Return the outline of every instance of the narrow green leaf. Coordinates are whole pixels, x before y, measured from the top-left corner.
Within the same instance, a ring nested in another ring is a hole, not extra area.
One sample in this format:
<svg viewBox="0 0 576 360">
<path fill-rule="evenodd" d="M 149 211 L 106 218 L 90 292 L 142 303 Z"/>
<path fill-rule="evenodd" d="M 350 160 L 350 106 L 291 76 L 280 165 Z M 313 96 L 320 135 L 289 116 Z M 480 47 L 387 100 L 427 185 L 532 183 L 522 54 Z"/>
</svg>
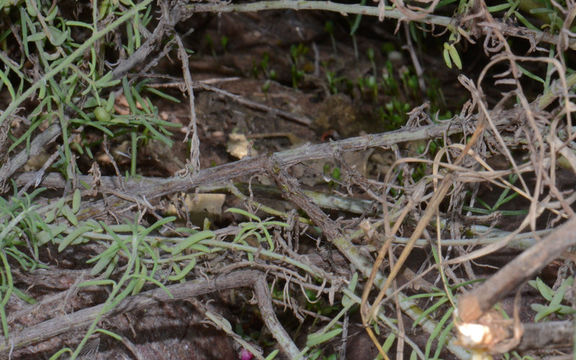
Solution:
<svg viewBox="0 0 576 360">
<path fill-rule="evenodd" d="M 278 221 L 265 221 L 260 223 L 260 225 L 267 228 L 275 226 L 286 228 L 289 228 L 290 226 L 290 225 L 284 222 Z"/>
<path fill-rule="evenodd" d="M 558 311 L 559 314 L 564 315 L 571 315 L 575 313 L 576 313 L 576 309 L 573 309 L 572 307 L 564 305 L 560 305 L 560 309 Z"/>
<path fill-rule="evenodd" d="M 37 10 L 38 4 L 33 5 L 32 2 L 32 1 L 36 1 L 34 0 L 27 0 L 25 1 L 26 5 L 25 7 L 28 13 L 31 17 L 37 17 L 38 15 Z"/>
<path fill-rule="evenodd" d="M 430 314 L 436 310 L 441 306 L 450 300 L 446 297 L 440 299 L 435 303 L 420 314 L 414 322 L 412 327 L 416 327 L 420 322 L 420 321 L 424 319 Z"/>
<path fill-rule="evenodd" d="M 107 230 L 108 228 L 110 232 L 119 233 L 129 233 L 133 231 L 135 227 L 131 224 L 116 224 L 114 225 L 107 225 Z M 145 229 L 142 225 L 138 225 L 137 231 L 141 231 Z"/>
<path fill-rule="evenodd" d="M 155 88 L 147 87 L 145 87 L 145 90 L 157 96 L 175 103 L 180 103 L 181 101 L 177 98 L 174 97 L 159 90 Z"/>
<path fill-rule="evenodd" d="M 188 237 L 171 249 L 171 254 L 179 254 L 191 246 L 202 240 L 208 239 L 214 237 L 214 233 L 211 231 L 201 231 Z"/>
<path fill-rule="evenodd" d="M 105 18 L 108 14 L 108 11 L 110 6 L 111 0 L 104 0 L 100 2 L 100 5 L 98 10 L 98 14 L 99 20 L 101 20 Z"/>
<path fill-rule="evenodd" d="M 37 303 L 37 301 L 32 297 L 15 287 L 13 289 L 15 295 L 22 300 L 28 303 L 28 304 L 32 304 L 32 305 Z"/>
<path fill-rule="evenodd" d="M 139 90 L 141 89 L 137 89 L 134 87 L 131 88 L 133 98 L 134 98 L 135 103 L 140 105 L 143 111 L 147 114 L 152 114 L 149 104 L 149 102 L 140 95 Z"/>
<path fill-rule="evenodd" d="M 353 294 L 358 281 L 358 274 L 359 273 L 355 272 L 352 277 L 349 284 L 348 288 Z M 343 295 L 342 300 L 342 304 L 344 307 L 348 307 L 352 305 L 353 301 L 349 296 L 345 295 Z"/>
<path fill-rule="evenodd" d="M 444 297 L 445 295 L 444 291 L 437 291 L 439 292 L 430 293 L 432 292 L 426 293 L 418 294 L 407 297 L 406 300 L 414 300 L 423 298 L 436 297 Z"/>
<path fill-rule="evenodd" d="M 44 222 L 48 224 L 54 221 L 56 216 L 56 209 L 53 209 L 49 211 L 45 214 Z"/>
<path fill-rule="evenodd" d="M 138 110 L 135 102 L 132 96 L 132 93 L 130 85 L 129 85 L 127 77 L 122 78 L 123 93 L 125 98 L 127 103 L 128 103 L 130 110 L 131 114 L 137 114 Z"/>
<path fill-rule="evenodd" d="M 268 355 L 265 359 L 266 360 L 272 360 L 276 357 L 279 352 L 279 350 L 277 349 L 275 350 Z"/>
<path fill-rule="evenodd" d="M 69 20 L 65 21 L 66 26 L 73 26 L 82 27 L 87 29 L 93 32 L 93 28 L 91 24 L 86 23 L 79 21 L 72 20 Z"/>
<path fill-rule="evenodd" d="M 273 251 L 274 249 L 274 241 L 272 237 L 267 228 L 263 227 L 261 227 L 261 231 L 263 234 L 265 239 L 268 244 L 269 248 L 269 250 Z"/>
<path fill-rule="evenodd" d="M 532 79 L 543 84 L 545 84 L 545 80 L 544 79 L 529 71 L 525 68 L 517 64 L 518 67 L 523 74 Z"/>
<path fill-rule="evenodd" d="M 115 281 L 108 279 L 102 279 L 98 280 L 90 280 L 83 282 L 79 284 L 78 285 L 79 288 L 83 287 L 100 286 L 113 286 L 117 283 Z"/>
<path fill-rule="evenodd" d="M 61 358 L 62 356 L 63 355 L 67 353 L 72 354 L 73 354 L 73 352 L 70 348 L 66 347 L 62 349 L 61 349 L 50 357 L 49 360 L 57 360 Z"/>
<path fill-rule="evenodd" d="M 539 31 L 538 27 L 537 27 L 527 20 L 520 12 L 516 11 L 515 10 L 514 14 L 520 22 L 526 26 L 528 28 L 532 30 Z"/>
<path fill-rule="evenodd" d="M 103 329 L 97 329 L 96 332 L 99 332 L 115 339 L 118 341 L 124 341 L 124 339 L 122 336 L 115 333 L 111 331 Z"/>
<path fill-rule="evenodd" d="M 202 244 L 196 243 L 198 244 L 191 245 L 188 249 L 198 252 L 206 253 L 210 253 L 214 251 L 213 250 L 212 248 Z"/>
<path fill-rule="evenodd" d="M 436 350 L 433 360 L 438 360 L 441 353 L 449 337 L 454 326 L 454 323 L 449 323 L 442 331 L 438 339 Z"/>
<path fill-rule="evenodd" d="M 374 322 L 373 327 L 374 332 L 376 335 L 380 335 L 380 329 L 377 322 Z"/>
<path fill-rule="evenodd" d="M 246 211 L 242 209 L 236 208 L 230 208 L 225 211 L 237 214 L 242 215 L 248 218 L 258 222 L 261 222 L 261 219 L 257 216 Z"/>
<path fill-rule="evenodd" d="M 183 279 L 195 266 L 196 264 L 196 260 L 192 259 L 182 270 L 178 272 L 174 275 L 167 278 L 171 281 L 179 281 Z"/>
<path fill-rule="evenodd" d="M 113 269 L 115 264 L 113 262 L 119 248 L 118 244 L 112 244 L 106 251 L 99 255 L 98 261 L 91 270 L 90 272 L 93 276 L 98 274 L 106 268 L 110 273 Z M 91 258 L 88 262 L 95 260 L 95 258 Z M 109 276 L 103 276 L 107 278 Z"/>
<path fill-rule="evenodd" d="M 502 11 L 507 9 L 511 7 L 511 4 L 509 3 L 505 3 L 501 4 L 493 6 L 489 6 L 487 7 L 488 11 L 492 13 Z"/>
<path fill-rule="evenodd" d="M 8 91 L 9 92 L 12 99 L 14 99 L 16 98 L 16 94 L 11 82 L 10 81 L 4 72 L 0 70 L 0 81 L 7 87 Z"/>
<path fill-rule="evenodd" d="M 560 310 L 560 306 L 546 306 L 539 304 L 532 304 L 531 307 L 537 313 L 535 316 L 534 320 L 537 322 L 556 312 Z"/>
<path fill-rule="evenodd" d="M 449 48 L 448 46 L 448 51 L 453 62 L 460 71 L 462 68 L 462 63 L 459 54 L 457 50 L 453 44 L 450 44 Z"/>
<path fill-rule="evenodd" d="M 23 41 L 24 43 L 24 52 L 26 56 L 26 58 L 29 58 L 29 49 L 27 37 L 29 32 L 28 27 L 28 22 L 30 22 L 29 16 L 24 7 L 20 7 L 20 24 L 22 28 L 21 32 Z"/>
<path fill-rule="evenodd" d="M 60 46 L 67 40 L 69 33 L 68 31 L 62 31 L 57 28 L 53 26 L 48 26 L 48 29 L 50 33 L 50 37 L 49 40 L 52 45 L 56 46 Z"/>
<path fill-rule="evenodd" d="M 58 252 L 62 251 L 82 235 L 87 232 L 92 230 L 94 228 L 91 226 L 84 225 L 79 227 L 65 237 L 62 241 L 58 247 Z"/>
<path fill-rule="evenodd" d="M 572 286 L 573 278 L 570 277 L 563 281 L 560 287 L 555 291 L 553 296 L 550 302 L 550 306 L 557 306 L 561 304 L 568 288 Z"/>
<path fill-rule="evenodd" d="M 342 328 L 337 328 L 328 332 L 320 334 L 315 333 L 313 334 L 308 335 L 306 343 L 307 348 L 308 347 L 312 347 L 323 343 L 328 341 L 342 333 Z"/>
<path fill-rule="evenodd" d="M 58 6 L 52 6 L 51 11 L 45 18 L 45 21 L 48 23 L 52 23 L 59 11 L 59 10 Z"/>
<path fill-rule="evenodd" d="M 101 276 L 104 278 L 110 278 L 110 277 L 116 268 L 116 263 L 112 262 L 113 263 L 110 263 L 102 273 Z M 90 274 L 94 276 L 98 274 L 93 270 L 92 269 Z"/>
<path fill-rule="evenodd" d="M 452 63 L 451 61 L 449 52 L 447 48 L 447 43 L 444 43 L 443 57 L 446 65 L 447 65 L 447 67 L 451 69 L 452 67 Z"/>
<path fill-rule="evenodd" d="M 136 277 L 135 282 L 134 289 L 133 289 L 131 294 L 132 296 L 136 295 L 141 292 L 141 291 L 143 287 L 146 283 L 147 276 L 147 270 L 146 266 L 142 265 L 140 267 L 140 274 Z"/>
<path fill-rule="evenodd" d="M 382 348 L 386 353 L 389 351 L 393 344 L 396 338 L 395 334 L 393 333 L 391 333 L 386 339 L 383 345 L 382 344 Z"/>
<path fill-rule="evenodd" d="M 36 237 L 38 241 L 38 245 L 40 246 L 44 245 L 55 238 L 69 227 L 63 224 L 58 224 L 60 225 L 52 226 L 48 229 L 50 230 L 44 230 L 36 234 Z"/>
<path fill-rule="evenodd" d="M 95 82 L 95 87 L 99 89 L 110 87 L 118 85 L 121 81 L 122 80 L 114 79 L 113 76 L 112 71 L 111 71 L 107 73 L 102 77 Z"/>
<path fill-rule="evenodd" d="M 77 226 L 78 224 L 78 220 L 76 216 L 74 214 L 71 208 L 70 208 L 67 204 L 63 206 L 61 210 L 62 214 L 72 225 Z"/>
<path fill-rule="evenodd" d="M 546 300 L 551 301 L 553 297 L 554 293 L 554 291 L 539 278 L 537 278 L 536 281 L 536 287 L 537 289 L 540 293 Z"/>
<path fill-rule="evenodd" d="M 43 32 L 38 32 L 33 34 L 32 34 L 27 37 L 27 42 L 33 42 L 42 40 L 46 38 L 46 34 Z"/>
<path fill-rule="evenodd" d="M 430 335 L 425 348 L 425 355 L 426 359 L 428 359 L 431 351 L 434 340 L 439 336 L 442 330 L 444 325 L 451 317 L 453 312 L 453 308 L 450 308 L 444 315 L 436 325 L 436 326 L 430 334 Z"/>
<path fill-rule="evenodd" d="M 171 217 L 166 217 L 161 219 L 157 221 L 149 227 L 144 229 L 144 230 L 138 232 L 140 236 L 146 236 L 151 232 L 160 227 L 168 223 L 175 221 L 178 218 L 174 216 L 169 216 Z"/>
<path fill-rule="evenodd" d="M 80 208 L 81 202 L 81 193 L 79 189 L 76 189 L 74 192 L 73 196 L 72 207 L 72 212 L 75 214 L 77 214 Z"/>
</svg>

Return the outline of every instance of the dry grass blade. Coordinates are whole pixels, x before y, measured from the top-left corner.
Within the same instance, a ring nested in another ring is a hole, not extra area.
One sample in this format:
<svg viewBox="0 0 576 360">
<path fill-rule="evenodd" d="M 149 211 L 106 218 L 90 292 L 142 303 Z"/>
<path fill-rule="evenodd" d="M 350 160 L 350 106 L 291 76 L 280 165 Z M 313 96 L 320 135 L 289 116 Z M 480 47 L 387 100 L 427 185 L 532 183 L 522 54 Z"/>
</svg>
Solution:
<svg viewBox="0 0 576 360">
<path fill-rule="evenodd" d="M 379 349 L 382 356 L 386 356 L 371 329 L 370 325 L 373 320 L 380 309 L 381 303 L 392 283 L 400 271 L 401 268 L 411 252 L 417 239 L 419 239 L 422 233 L 428 225 L 430 221 L 437 211 L 440 203 L 442 201 L 452 185 L 453 178 L 453 174 L 447 174 L 442 181 L 429 202 L 425 212 L 413 232 L 409 240 L 386 280 L 383 286 L 380 290 L 369 311 L 367 307 L 369 291 L 364 290 L 362 302 L 363 306 L 362 317 L 363 325 L 371 338 Z M 462 152 L 454 162 L 457 166 L 468 154 L 472 147 L 480 138 L 484 131 L 484 122 L 480 122 L 477 127 L 471 138 Z M 381 265 L 381 261 L 375 263 L 372 272 L 375 273 Z M 369 289 L 373 286 L 373 278 L 371 277 L 365 286 Z M 385 253 L 380 251 L 379 255 Z M 387 241 L 382 247 L 386 246 Z"/>
</svg>

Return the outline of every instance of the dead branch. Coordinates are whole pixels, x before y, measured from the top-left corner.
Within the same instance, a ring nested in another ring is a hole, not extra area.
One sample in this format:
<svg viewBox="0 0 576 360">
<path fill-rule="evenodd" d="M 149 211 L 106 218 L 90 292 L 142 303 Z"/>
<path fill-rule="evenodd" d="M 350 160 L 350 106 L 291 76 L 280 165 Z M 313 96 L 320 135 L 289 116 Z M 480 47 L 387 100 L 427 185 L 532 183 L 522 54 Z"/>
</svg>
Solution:
<svg viewBox="0 0 576 360">
<path fill-rule="evenodd" d="M 300 352 L 291 341 L 276 318 L 272 309 L 271 300 L 263 272 L 255 270 L 242 270 L 217 277 L 217 278 L 200 282 L 196 281 L 189 281 L 185 283 L 167 286 L 168 293 L 160 288 L 144 292 L 138 295 L 127 298 L 121 302 L 110 312 L 104 313 L 104 304 L 98 305 L 54 318 L 28 328 L 18 333 L 13 334 L 8 338 L 0 338 L 0 356 L 6 356 L 10 351 L 41 342 L 64 333 L 84 328 L 100 317 L 106 318 L 115 315 L 153 306 L 159 303 L 177 300 L 182 300 L 202 295 L 235 288 L 250 287 L 254 289 L 265 322 L 275 337 L 282 345 L 283 350 L 293 358 Z"/>
<path fill-rule="evenodd" d="M 269 287 L 265 279 L 265 275 L 262 274 L 254 280 L 253 286 L 258 303 L 261 315 L 264 322 L 286 355 L 291 359 L 298 359 L 299 357 L 300 351 L 292 341 L 289 335 L 279 322 L 276 316 L 272 303 L 272 298 Z"/>
<path fill-rule="evenodd" d="M 195 13 L 206 12 L 220 13 L 235 12 L 253 12 L 269 10 L 319 10 L 335 12 L 342 14 L 356 14 L 381 17 L 381 10 L 376 6 L 351 5 L 322 1 L 296 1 L 275 0 L 271 1 L 263 1 L 248 3 L 201 3 L 189 4 L 183 7 L 183 10 L 187 15 L 183 17 L 188 17 Z M 533 43 L 539 42 L 543 42 L 551 44 L 558 44 L 559 40 L 558 36 L 543 32 L 522 27 L 512 26 L 502 23 L 498 23 L 499 30 L 503 35 L 527 39 Z M 428 14 L 425 16 L 419 16 L 409 17 L 404 13 L 397 9 L 387 9 L 384 14 L 385 18 L 389 18 L 406 21 L 413 21 L 446 27 L 455 25 L 452 18 Z M 489 27 L 479 27 L 480 32 L 484 35 L 488 35 L 490 31 Z M 576 49 L 576 40 L 570 39 L 568 45 L 569 48 Z"/>
<path fill-rule="evenodd" d="M 505 296 L 535 275 L 543 268 L 569 247 L 576 244 L 576 216 L 555 230 L 548 236 L 514 259 L 481 285 L 460 297 L 458 303 L 458 314 L 463 323 L 473 322 L 479 318 Z"/>
<path fill-rule="evenodd" d="M 364 135 L 333 142 L 312 145 L 308 144 L 297 148 L 275 153 L 271 157 L 280 168 L 288 168 L 304 161 L 317 160 L 336 157 L 343 153 L 364 150 L 369 148 L 427 139 L 459 133 L 463 130 L 453 122 L 447 122 L 442 124 L 426 126 L 416 129 L 403 129 L 385 133 Z M 184 192 L 189 191 L 201 185 L 222 183 L 243 176 L 249 176 L 260 173 L 267 168 L 268 155 L 254 158 L 249 158 L 203 170 L 192 176 L 167 178 L 162 184 L 142 184 L 137 193 L 129 192 L 134 196 L 145 193 L 148 200 L 177 192 Z"/>
<path fill-rule="evenodd" d="M 7 180 L 20 168 L 28 161 L 29 157 L 39 154 L 45 146 L 56 139 L 61 133 L 61 129 L 59 124 L 54 124 L 45 130 L 33 139 L 28 150 L 26 149 L 23 150 L 1 166 L 0 171 L 0 189 L 2 189 Z"/>
<path fill-rule="evenodd" d="M 548 349 L 556 348 L 569 347 L 573 344 L 571 340 L 574 333 L 574 323 L 571 321 L 550 321 L 552 322 L 538 323 L 523 323 L 524 333 L 520 342 L 516 350 L 520 351 Z"/>
<path fill-rule="evenodd" d="M 194 85 L 216 93 L 231 99 L 238 103 L 257 110 L 262 111 L 269 114 L 273 116 L 278 116 L 294 122 L 299 123 L 306 126 L 312 126 L 312 120 L 306 116 L 300 115 L 285 111 L 273 108 L 261 103 L 250 100 L 238 95 L 208 84 L 204 83 L 195 83 Z"/>
<path fill-rule="evenodd" d="M 425 126 L 415 129 L 402 129 L 386 133 L 372 134 L 326 143 L 312 145 L 307 144 L 300 147 L 275 153 L 271 156 L 281 168 L 286 168 L 305 161 L 331 158 L 343 153 L 365 150 L 374 147 L 389 146 L 395 144 L 452 135 L 462 132 L 462 127 L 451 121 L 447 121 L 440 124 Z M 177 192 L 186 192 L 203 185 L 221 184 L 238 177 L 249 176 L 259 173 L 266 169 L 267 155 L 255 158 L 248 158 L 202 170 L 192 176 L 181 177 L 177 176 L 163 179 L 158 178 L 151 181 L 147 179 L 137 180 L 128 180 L 126 186 L 126 195 L 131 197 L 145 195 L 148 200 Z M 108 188 L 104 182 L 101 190 L 119 192 L 121 179 L 111 179 L 112 184 Z M 19 166 L 13 165 L 9 167 L 10 171 L 0 172 L 0 179 L 6 179 L 14 173 L 23 163 L 18 162 Z M 47 141 L 42 136 L 42 141 L 33 142 L 33 146 L 39 147 Z M 18 158 L 26 159 L 26 153 L 22 152 Z M 59 132 L 59 125 L 53 130 Z"/>
</svg>

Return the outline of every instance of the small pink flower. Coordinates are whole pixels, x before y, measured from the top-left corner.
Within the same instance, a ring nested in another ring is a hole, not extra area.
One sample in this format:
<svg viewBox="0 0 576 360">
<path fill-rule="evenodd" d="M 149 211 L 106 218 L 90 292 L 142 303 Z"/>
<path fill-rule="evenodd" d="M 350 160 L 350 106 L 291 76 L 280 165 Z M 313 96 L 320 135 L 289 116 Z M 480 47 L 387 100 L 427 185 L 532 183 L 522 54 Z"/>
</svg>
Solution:
<svg viewBox="0 0 576 360">
<path fill-rule="evenodd" d="M 240 359 L 243 360 L 252 360 L 254 357 L 254 355 L 249 351 L 243 348 L 242 349 L 240 353 Z"/>
</svg>

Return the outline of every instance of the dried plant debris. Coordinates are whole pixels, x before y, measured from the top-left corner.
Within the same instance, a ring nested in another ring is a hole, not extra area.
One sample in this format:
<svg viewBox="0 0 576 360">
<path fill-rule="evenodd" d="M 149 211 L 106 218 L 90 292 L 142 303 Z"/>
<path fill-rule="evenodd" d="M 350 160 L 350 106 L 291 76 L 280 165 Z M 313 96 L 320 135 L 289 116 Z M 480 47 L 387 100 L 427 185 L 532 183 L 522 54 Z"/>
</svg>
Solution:
<svg viewBox="0 0 576 360">
<path fill-rule="evenodd" d="M 573 345 L 574 290 L 575 129 L 572 121 L 576 40 L 572 26 L 576 6 L 571 2 L 404 1 L 343 3 L 320 1 L 127 1 L 1 2 L 0 138 L 0 287 L 0 357 L 14 359 L 373 359 L 520 359 L 570 356 Z"/>
</svg>

